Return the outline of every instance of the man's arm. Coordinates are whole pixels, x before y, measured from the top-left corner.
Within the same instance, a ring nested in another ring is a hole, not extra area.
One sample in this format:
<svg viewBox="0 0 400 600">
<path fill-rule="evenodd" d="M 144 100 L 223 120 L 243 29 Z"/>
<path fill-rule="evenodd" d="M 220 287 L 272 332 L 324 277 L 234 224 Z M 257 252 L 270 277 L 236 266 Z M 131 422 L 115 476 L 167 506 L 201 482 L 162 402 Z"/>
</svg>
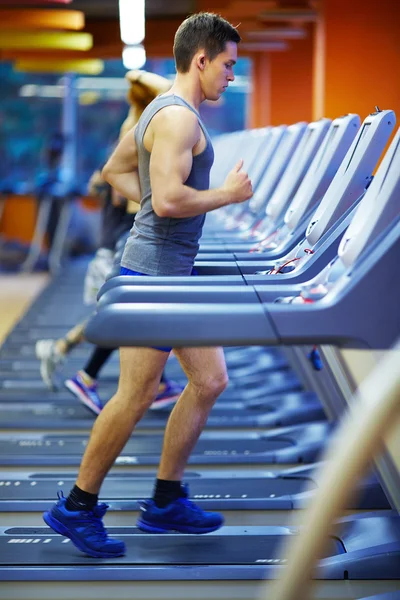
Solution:
<svg viewBox="0 0 400 600">
<path fill-rule="evenodd" d="M 137 149 L 134 135 L 136 127 L 125 135 L 103 168 L 102 173 L 102 177 L 118 192 L 124 197 L 133 202 L 140 203 L 141 197 L 141 193 L 138 172 L 138 160 Z"/>
<path fill-rule="evenodd" d="M 191 171 L 193 160 L 193 149 L 200 139 L 200 127 L 196 116 L 187 109 L 179 106 L 171 106 L 160 111 L 152 120 L 153 141 L 150 162 L 150 175 L 153 209 L 159 217 L 166 217 L 183 218 L 197 216 L 235 202 L 242 202 L 252 196 L 251 184 L 246 173 L 240 171 L 243 163 L 241 160 L 228 176 L 223 186 L 219 188 L 201 191 L 189 187 L 185 183 Z"/>
</svg>

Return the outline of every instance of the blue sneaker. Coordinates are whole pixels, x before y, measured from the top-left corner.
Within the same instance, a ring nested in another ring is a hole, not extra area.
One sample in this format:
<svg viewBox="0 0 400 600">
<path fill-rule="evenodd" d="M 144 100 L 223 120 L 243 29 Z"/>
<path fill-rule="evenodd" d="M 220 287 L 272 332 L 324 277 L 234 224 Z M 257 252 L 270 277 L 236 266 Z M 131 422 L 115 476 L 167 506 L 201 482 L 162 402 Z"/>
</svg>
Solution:
<svg viewBox="0 0 400 600">
<path fill-rule="evenodd" d="M 125 555 L 126 550 L 124 542 L 114 539 L 110 539 L 102 521 L 108 507 L 108 505 L 101 503 L 96 505 L 92 511 L 68 511 L 65 506 L 67 500 L 60 491 L 58 495 L 59 500 L 50 511 L 46 511 L 43 515 L 44 522 L 57 533 L 70 539 L 78 549 L 92 557 L 97 558 L 111 558 Z"/>
<path fill-rule="evenodd" d="M 151 533 L 166 533 L 170 531 L 177 531 L 181 533 L 198 534 L 208 533 L 218 529 L 224 524 L 224 518 L 220 513 L 205 512 L 188 498 L 188 490 L 187 486 L 183 486 L 182 491 L 184 495 L 168 505 L 164 508 L 158 508 L 152 499 L 141 503 L 141 509 L 142 513 L 137 522 L 137 526 L 140 530 Z"/>
<path fill-rule="evenodd" d="M 91 385 L 86 384 L 80 372 L 78 372 L 75 377 L 66 380 L 64 384 L 69 391 L 77 398 L 92 412 L 96 415 L 100 414 L 103 406 L 97 392 L 97 383 L 95 382 Z"/>
<path fill-rule="evenodd" d="M 150 406 L 150 410 L 156 410 L 168 407 L 176 403 L 180 396 L 184 388 L 184 387 L 174 381 L 170 380 L 165 381 L 160 383 L 158 393 L 156 398 Z"/>
</svg>

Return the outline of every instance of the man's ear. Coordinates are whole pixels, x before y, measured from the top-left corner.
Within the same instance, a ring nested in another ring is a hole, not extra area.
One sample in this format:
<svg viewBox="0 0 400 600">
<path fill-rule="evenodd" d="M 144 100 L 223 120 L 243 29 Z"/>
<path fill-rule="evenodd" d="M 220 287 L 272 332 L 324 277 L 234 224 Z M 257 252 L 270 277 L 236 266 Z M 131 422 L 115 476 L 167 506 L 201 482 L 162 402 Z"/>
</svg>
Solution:
<svg viewBox="0 0 400 600">
<path fill-rule="evenodd" d="M 203 53 L 199 53 L 197 56 L 197 60 L 196 60 L 198 68 L 201 70 L 204 70 L 206 65 L 206 55 Z"/>
</svg>

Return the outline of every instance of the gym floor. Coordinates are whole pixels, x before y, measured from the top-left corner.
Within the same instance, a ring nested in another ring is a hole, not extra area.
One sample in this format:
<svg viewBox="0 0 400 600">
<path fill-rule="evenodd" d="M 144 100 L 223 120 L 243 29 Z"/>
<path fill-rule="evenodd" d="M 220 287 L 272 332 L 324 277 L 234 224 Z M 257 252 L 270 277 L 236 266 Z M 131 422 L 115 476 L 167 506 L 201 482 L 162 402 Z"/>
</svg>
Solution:
<svg viewBox="0 0 400 600">
<path fill-rule="evenodd" d="M 0 346 L 7 334 L 26 310 L 48 281 L 48 275 L 44 273 L 28 274 L 17 273 L 8 275 L 0 274 Z"/>
</svg>

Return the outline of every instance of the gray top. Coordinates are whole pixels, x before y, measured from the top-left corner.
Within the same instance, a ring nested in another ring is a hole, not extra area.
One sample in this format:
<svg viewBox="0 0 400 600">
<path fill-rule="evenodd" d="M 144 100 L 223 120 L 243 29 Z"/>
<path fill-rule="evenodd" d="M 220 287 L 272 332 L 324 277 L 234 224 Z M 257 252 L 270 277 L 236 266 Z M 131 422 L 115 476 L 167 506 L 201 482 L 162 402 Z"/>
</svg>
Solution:
<svg viewBox="0 0 400 600">
<path fill-rule="evenodd" d="M 197 190 L 205 190 L 209 188 L 210 171 L 213 163 L 214 155 L 212 143 L 198 112 L 178 95 L 160 95 L 148 105 L 138 122 L 135 135 L 138 152 L 138 168 L 142 197 L 141 204 L 123 254 L 121 265 L 129 269 L 153 276 L 161 275 L 180 276 L 190 275 L 199 246 L 205 215 L 186 218 L 159 217 L 153 210 L 149 170 L 150 154 L 143 145 L 143 138 L 146 130 L 151 120 L 157 112 L 167 106 L 178 105 L 186 107 L 196 115 L 207 142 L 206 146 L 203 152 L 194 157 L 191 172 L 185 184 Z"/>
</svg>

